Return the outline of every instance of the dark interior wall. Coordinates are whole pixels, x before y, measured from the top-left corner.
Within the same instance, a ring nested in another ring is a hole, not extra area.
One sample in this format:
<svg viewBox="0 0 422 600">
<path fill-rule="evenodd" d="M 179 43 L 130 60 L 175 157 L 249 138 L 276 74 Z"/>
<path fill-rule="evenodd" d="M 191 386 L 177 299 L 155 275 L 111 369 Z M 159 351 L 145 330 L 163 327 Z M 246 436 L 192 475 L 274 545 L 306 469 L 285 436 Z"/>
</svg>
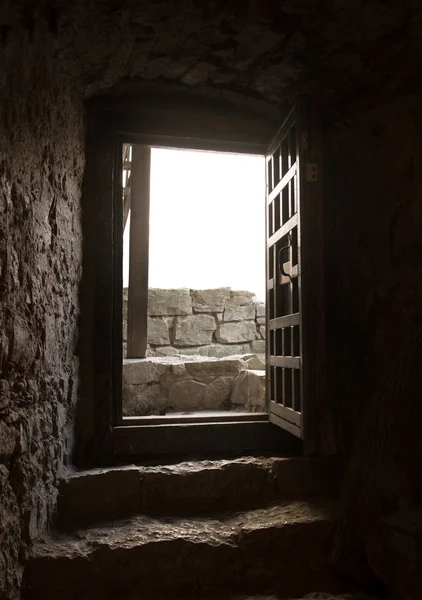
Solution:
<svg viewBox="0 0 422 600">
<path fill-rule="evenodd" d="M 421 313 L 420 298 L 422 278 L 422 206 L 421 202 L 422 176 L 422 121 L 419 109 L 422 97 L 419 93 L 384 100 L 372 107 L 355 107 L 335 123 L 327 124 L 325 140 L 326 264 L 327 323 L 329 352 L 329 376 L 333 401 L 340 407 L 346 438 L 349 439 L 363 419 L 372 393 L 386 375 L 386 371 L 403 337 Z"/>
<path fill-rule="evenodd" d="M 391 3 L 375 0 L 325 2 L 317 12 L 313 3 L 296 0 L 283 3 L 267 0 L 229 2 L 155 2 L 63 0 L 6 0 L 0 4 L 0 313 L 1 324 L 0 443 L 0 598 L 17 599 L 22 561 L 27 543 L 44 532 L 54 505 L 57 476 L 72 442 L 71 428 L 78 387 L 78 367 L 74 352 L 77 334 L 78 295 L 81 261 L 80 197 L 84 163 L 84 136 L 82 100 L 100 92 L 124 77 L 155 80 L 169 87 L 177 81 L 187 89 L 210 87 L 217 95 L 220 89 L 282 105 L 300 91 L 315 93 L 337 106 L 352 95 L 392 94 L 421 75 L 420 29 L 422 20 L 419 3 L 414 0 Z M 418 207 L 420 131 L 416 97 L 394 101 L 380 100 L 381 111 L 346 112 L 327 137 L 326 165 L 330 165 L 327 222 L 328 307 L 332 346 L 333 394 L 342 404 L 345 423 L 355 424 L 369 398 L 365 384 L 375 382 L 385 354 L 400 334 L 401 316 L 408 319 L 407 300 L 412 305 L 412 278 L 419 270 Z"/>
<path fill-rule="evenodd" d="M 48 30 L 48 19 L 41 17 L 36 21 L 28 16 L 27 20 L 0 31 L 0 217 L 0 535 L 0 599 L 17 599 L 21 572 L 19 563 L 24 557 L 27 544 L 44 532 L 55 505 L 57 479 L 60 467 L 69 454 L 71 442 L 71 424 L 78 388 L 78 364 L 74 351 L 77 335 L 78 297 L 81 257 L 80 188 L 84 163 L 82 103 L 75 101 L 60 68 L 53 59 L 53 40 Z"/>
</svg>

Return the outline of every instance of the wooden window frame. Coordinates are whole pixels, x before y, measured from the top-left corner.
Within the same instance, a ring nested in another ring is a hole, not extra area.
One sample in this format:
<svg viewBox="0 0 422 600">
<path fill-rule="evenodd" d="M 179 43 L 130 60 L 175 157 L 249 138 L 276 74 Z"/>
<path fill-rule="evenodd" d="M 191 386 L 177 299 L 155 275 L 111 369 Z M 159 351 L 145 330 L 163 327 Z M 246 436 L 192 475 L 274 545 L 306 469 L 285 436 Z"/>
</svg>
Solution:
<svg viewBox="0 0 422 600">
<path fill-rule="evenodd" d="M 216 456 L 269 451 L 285 454 L 300 454 L 302 450 L 300 440 L 270 423 L 268 414 L 234 415 L 215 419 L 210 423 L 209 417 L 197 418 L 193 424 L 191 418 L 149 418 L 123 419 L 121 407 L 122 372 L 122 254 L 123 220 L 116 216 L 122 214 L 122 193 L 121 180 L 123 143 L 155 147 L 203 150 L 265 156 L 274 126 L 274 122 L 263 128 L 260 135 L 253 134 L 251 139 L 244 139 L 250 117 L 245 117 L 243 128 L 220 135 L 213 140 L 206 136 L 210 128 L 196 137 L 159 132 L 145 133 L 141 123 L 145 121 L 137 108 L 129 111 L 118 101 L 104 107 L 101 102 L 88 106 L 88 155 L 86 177 L 95 207 L 91 219 L 100 243 L 93 247 L 95 268 L 93 272 L 94 281 L 92 346 L 93 360 L 93 382 L 92 389 L 94 408 L 96 463 L 107 464 L 127 459 L 134 460 L 167 455 L 178 456 Z"/>
</svg>

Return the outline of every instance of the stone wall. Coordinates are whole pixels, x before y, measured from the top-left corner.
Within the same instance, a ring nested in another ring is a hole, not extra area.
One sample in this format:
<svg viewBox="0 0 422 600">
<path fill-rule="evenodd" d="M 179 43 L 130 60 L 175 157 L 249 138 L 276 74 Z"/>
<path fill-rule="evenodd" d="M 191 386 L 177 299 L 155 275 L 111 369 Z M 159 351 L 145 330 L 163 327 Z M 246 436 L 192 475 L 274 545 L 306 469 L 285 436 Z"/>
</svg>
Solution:
<svg viewBox="0 0 422 600">
<path fill-rule="evenodd" d="M 265 304 L 256 300 L 253 293 L 246 291 L 234 291 L 229 288 L 223 288 L 202 290 L 184 289 L 153 289 L 149 289 L 148 309 L 148 356 L 200 355 L 219 358 L 234 355 L 251 353 L 265 354 Z M 123 322 L 124 340 L 126 340 L 127 320 L 127 288 L 123 292 Z"/>
<path fill-rule="evenodd" d="M 70 458 L 72 422 L 78 387 L 78 363 L 75 353 L 79 305 L 78 293 L 81 259 L 80 196 L 84 162 L 82 107 L 54 59 L 54 43 L 45 18 L 38 18 L 35 4 L 25 20 L 17 12 L 17 3 L 12 3 L 12 17 L 6 18 L 7 1 L 1 7 L 2 21 L 0 37 L 0 86 L 2 90 L 0 102 L 0 441 L 0 600 L 20 599 L 21 565 L 31 541 L 44 534 L 55 507 L 57 483 L 61 465 Z"/>
</svg>

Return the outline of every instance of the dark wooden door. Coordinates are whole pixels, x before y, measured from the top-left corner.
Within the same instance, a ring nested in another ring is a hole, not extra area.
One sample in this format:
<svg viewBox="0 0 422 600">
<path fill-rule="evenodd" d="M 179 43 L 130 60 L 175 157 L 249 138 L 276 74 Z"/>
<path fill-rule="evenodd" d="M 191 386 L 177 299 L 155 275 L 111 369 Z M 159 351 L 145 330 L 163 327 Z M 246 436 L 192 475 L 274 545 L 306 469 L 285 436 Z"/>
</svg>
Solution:
<svg viewBox="0 0 422 600">
<path fill-rule="evenodd" d="M 325 388 L 324 310 L 323 256 L 323 232 L 321 182 L 321 167 L 318 154 L 318 137 L 313 109 L 309 103 L 303 103 L 292 110 L 275 137 L 268 151 L 266 159 L 267 176 L 266 195 L 267 277 L 267 386 L 270 420 L 305 441 L 308 453 L 317 452 L 318 406 L 324 404 Z"/>
</svg>

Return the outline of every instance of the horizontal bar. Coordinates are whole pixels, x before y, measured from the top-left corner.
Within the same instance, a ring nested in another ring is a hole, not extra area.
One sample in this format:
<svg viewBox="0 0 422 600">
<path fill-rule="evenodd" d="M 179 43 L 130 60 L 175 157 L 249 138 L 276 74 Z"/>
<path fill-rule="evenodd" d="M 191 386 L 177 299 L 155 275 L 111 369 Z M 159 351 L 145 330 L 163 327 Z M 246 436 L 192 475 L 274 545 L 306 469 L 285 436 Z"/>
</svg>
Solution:
<svg viewBox="0 0 422 600">
<path fill-rule="evenodd" d="M 289 233 L 293 228 L 297 226 L 298 222 L 298 216 L 296 212 L 287 222 L 283 225 L 269 238 L 267 243 L 269 247 L 273 246 L 276 243 L 283 237 Z"/>
<path fill-rule="evenodd" d="M 219 139 L 211 139 L 190 137 L 170 136 L 159 134 L 144 134 L 121 130 L 118 135 L 124 140 L 124 143 L 141 144 L 153 148 L 160 148 L 171 149 L 175 148 L 202 151 L 235 153 L 237 154 L 258 155 L 265 156 L 267 149 L 267 145 L 263 143 L 258 143 L 243 141 L 226 141 Z"/>
<path fill-rule="evenodd" d="M 300 369 L 300 357 L 280 356 L 270 356 L 270 366 L 276 367 L 296 369 Z"/>
<path fill-rule="evenodd" d="M 192 415 L 167 415 L 158 417 L 156 416 L 145 416 L 123 417 L 122 426 L 128 426 L 139 425 L 143 426 L 148 425 L 183 424 L 190 423 L 210 423 L 233 422 L 258 421 L 268 421 L 268 413 L 234 412 L 230 415 L 216 412 L 216 414 L 203 416 L 197 413 Z"/>
<path fill-rule="evenodd" d="M 302 428 L 295 425 L 273 413 L 270 413 L 270 422 L 282 429 L 290 433 L 299 438 L 303 438 L 303 433 Z"/>
<path fill-rule="evenodd" d="M 294 326 L 299 325 L 300 317 L 299 313 L 292 314 L 272 319 L 269 320 L 269 329 L 271 330 Z"/>
<path fill-rule="evenodd" d="M 302 414 L 290 408 L 278 403 L 271 401 L 270 408 L 270 412 L 275 414 L 280 417 L 300 427 L 302 422 Z"/>
<path fill-rule="evenodd" d="M 295 162 L 289 169 L 273 190 L 268 196 L 267 204 L 271 204 L 274 199 L 284 188 L 289 182 L 296 174 L 297 170 L 297 163 Z"/>
</svg>

